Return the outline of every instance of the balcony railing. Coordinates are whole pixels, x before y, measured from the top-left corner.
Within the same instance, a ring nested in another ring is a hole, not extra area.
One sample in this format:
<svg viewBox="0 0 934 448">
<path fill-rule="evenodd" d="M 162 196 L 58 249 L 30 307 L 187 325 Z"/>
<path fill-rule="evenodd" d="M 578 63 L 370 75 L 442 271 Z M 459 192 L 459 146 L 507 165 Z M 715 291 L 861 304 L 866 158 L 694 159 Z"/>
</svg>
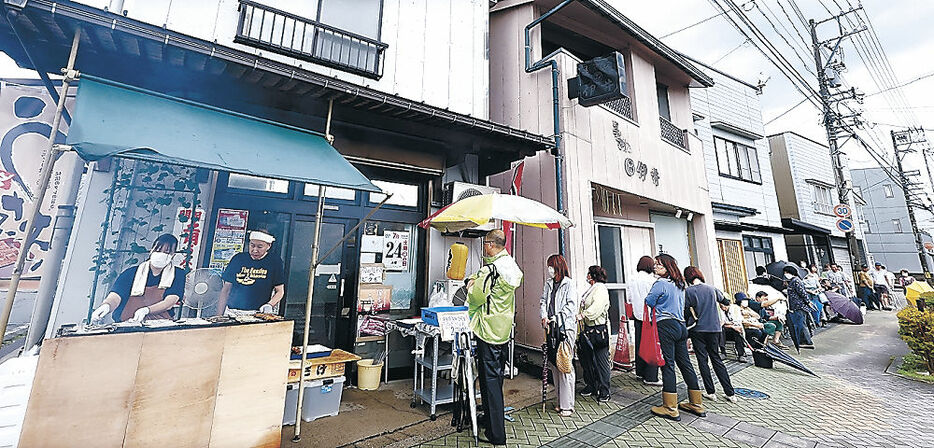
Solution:
<svg viewBox="0 0 934 448">
<path fill-rule="evenodd" d="M 673 124 L 666 118 L 660 116 L 661 138 L 666 141 L 685 150 L 689 150 L 688 143 L 687 131 L 679 128 Z"/>
<path fill-rule="evenodd" d="M 619 99 L 607 102 L 602 105 L 610 110 L 631 120 L 635 120 L 633 113 L 632 105 L 632 101 L 629 97 L 625 96 Z"/>
<path fill-rule="evenodd" d="M 376 79 L 382 77 L 383 63 L 383 54 L 388 45 L 373 39 L 340 29 L 248 0 L 240 0 L 240 15 L 235 42 L 248 45 L 293 57 L 299 59 Z"/>
<path fill-rule="evenodd" d="M 833 207 L 834 208 L 833 204 L 826 203 L 822 202 L 814 201 L 812 202 L 813 210 L 817 213 L 828 215 L 834 215 Z"/>
</svg>

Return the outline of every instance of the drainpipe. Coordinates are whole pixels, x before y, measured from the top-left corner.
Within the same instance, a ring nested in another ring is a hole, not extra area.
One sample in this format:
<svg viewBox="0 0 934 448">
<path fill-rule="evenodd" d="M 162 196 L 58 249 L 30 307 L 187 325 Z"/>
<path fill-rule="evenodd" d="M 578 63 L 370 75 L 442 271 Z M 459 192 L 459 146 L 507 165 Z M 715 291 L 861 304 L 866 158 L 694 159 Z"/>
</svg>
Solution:
<svg viewBox="0 0 934 448">
<path fill-rule="evenodd" d="M 531 60 L 531 29 L 538 25 L 564 7 L 577 0 L 565 0 L 541 16 L 530 23 L 525 28 L 525 73 L 532 73 L 551 65 L 552 79 L 554 141 L 555 147 L 553 153 L 555 160 L 555 173 L 557 205 L 559 213 L 566 214 L 564 206 L 562 164 L 564 158 L 561 152 L 561 137 L 558 81 L 559 83 L 559 71 L 557 63 L 553 58 L 559 50 L 548 55 L 533 64 Z M 564 229 L 558 229 L 558 251 L 560 255 L 565 256 L 565 234 Z"/>
</svg>

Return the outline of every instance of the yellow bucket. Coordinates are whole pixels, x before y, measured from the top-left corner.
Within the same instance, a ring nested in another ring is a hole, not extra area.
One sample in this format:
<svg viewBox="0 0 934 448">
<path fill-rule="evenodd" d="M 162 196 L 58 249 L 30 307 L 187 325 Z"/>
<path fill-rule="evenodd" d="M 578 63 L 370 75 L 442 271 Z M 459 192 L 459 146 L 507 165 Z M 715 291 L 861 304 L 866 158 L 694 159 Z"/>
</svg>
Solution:
<svg viewBox="0 0 934 448">
<path fill-rule="evenodd" d="M 374 364 L 374 359 L 362 359 L 357 362 L 357 385 L 360 390 L 374 390 L 378 389 L 381 375 L 382 363 Z"/>
</svg>

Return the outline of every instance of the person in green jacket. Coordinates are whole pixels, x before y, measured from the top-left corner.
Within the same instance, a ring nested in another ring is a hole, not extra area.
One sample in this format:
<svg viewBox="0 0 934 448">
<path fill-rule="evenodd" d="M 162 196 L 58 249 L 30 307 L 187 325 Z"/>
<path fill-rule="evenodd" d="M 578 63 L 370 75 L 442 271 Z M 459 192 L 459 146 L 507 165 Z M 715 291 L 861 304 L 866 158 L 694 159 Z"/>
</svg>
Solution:
<svg viewBox="0 0 934 448">
<path fill-rule="evenodd" d="M 495 445 L 506 445 L 504 406 L 502 391 L 507 348 L 514 321 L 515 309 L 515 290 L 522 284 L 523 274 L 513 258 L 505 251 L 505 236 L 502 230 L 493 230 L 486 235 L 483 242 L 484 264 L 478 271 L 467 279 L 467 303 L 471 329 L 477 339 L 477 361 L 482 403 L 484 434 L 488 442 Z"/>
</svg>

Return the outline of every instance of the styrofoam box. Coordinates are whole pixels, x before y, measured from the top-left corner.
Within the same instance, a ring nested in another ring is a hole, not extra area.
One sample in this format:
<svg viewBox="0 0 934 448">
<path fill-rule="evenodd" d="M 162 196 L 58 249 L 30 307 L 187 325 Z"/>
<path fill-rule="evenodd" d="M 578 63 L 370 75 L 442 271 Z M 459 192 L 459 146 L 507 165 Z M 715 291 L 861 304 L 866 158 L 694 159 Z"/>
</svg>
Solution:
<svg viewBox="0 0 934 448">
<path fill-rule="evenodd" d="M 0 364 L 0 447 L 17 447 L 38 362 L 38 356 L 28 356 L 26 357 L 12 358 Z"/>
<path fill-rule="evenodd" d="M 306 423 L 322 417 L 338 415 L 345 376 L 320 379 L 306 382 L 302 410 L 302 418 Z M 287 392 L 283 420 L 283 425 L 295 425 L 296 408 L 298 401 L 298 383 L 289 383 Z"/>
</svg>

